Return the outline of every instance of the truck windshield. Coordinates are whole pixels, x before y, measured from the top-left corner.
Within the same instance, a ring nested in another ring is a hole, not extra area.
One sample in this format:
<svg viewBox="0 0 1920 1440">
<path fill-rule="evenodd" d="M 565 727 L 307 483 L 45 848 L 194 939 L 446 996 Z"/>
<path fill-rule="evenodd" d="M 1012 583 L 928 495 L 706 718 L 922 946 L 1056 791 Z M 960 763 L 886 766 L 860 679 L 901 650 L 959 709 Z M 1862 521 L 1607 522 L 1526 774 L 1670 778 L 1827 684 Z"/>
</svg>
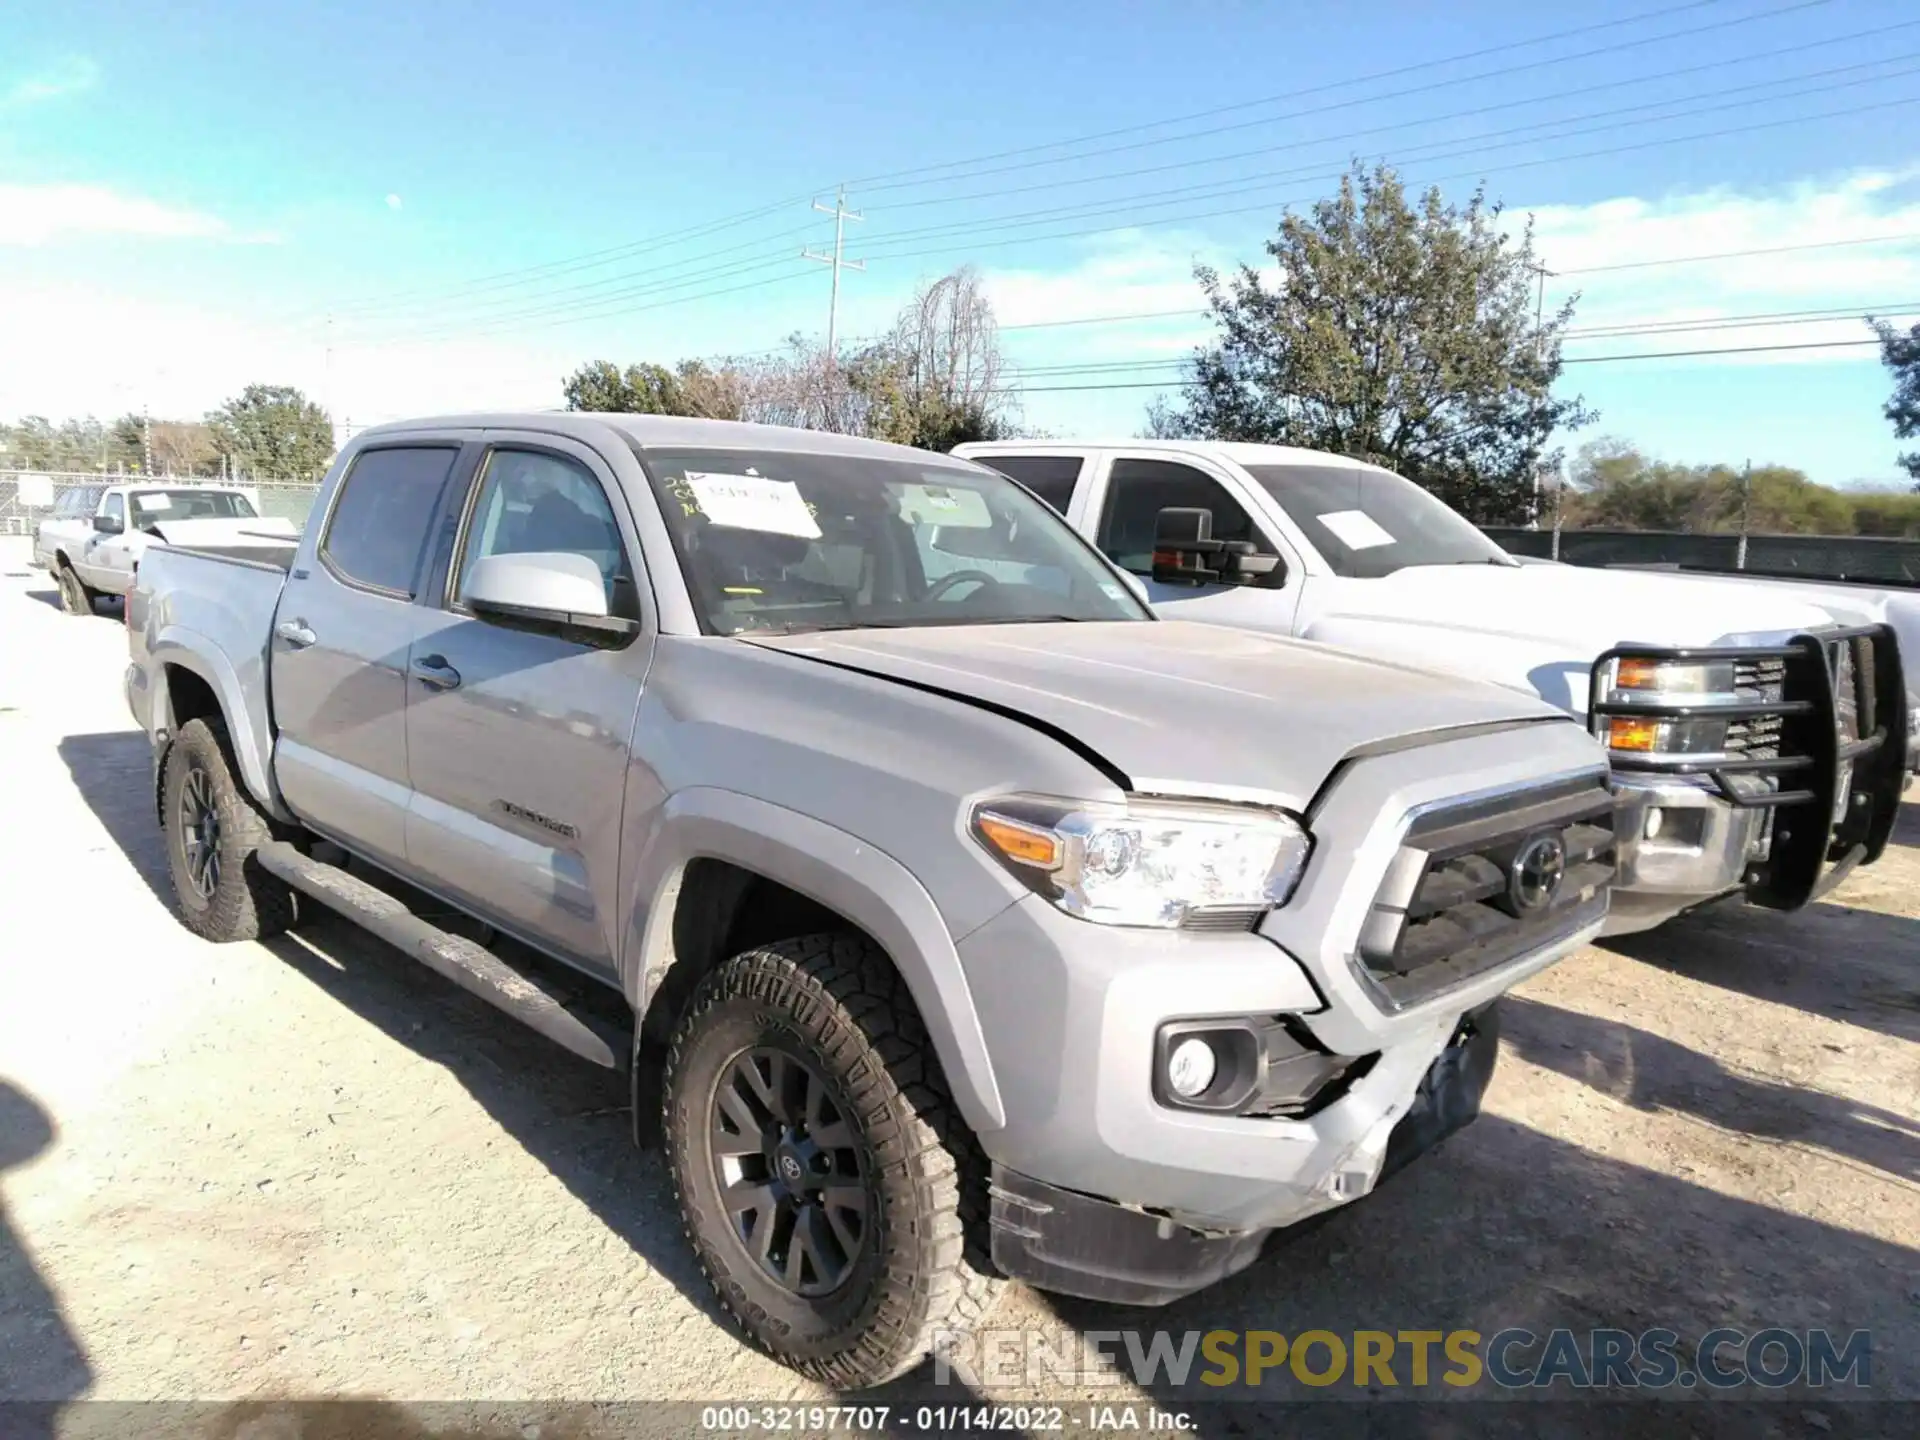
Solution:
<svg viewBox="0 0 1920 1440">
<path fill-rule="evenodd" d="M 815 453 L 647 449 L 643 456 L 704 629 L 717 634 L 790 633 L 808 630 L 1057 621 L 1151 620 L 1152 616 L 1120 579 L 1055 513 L 1004 477 L 929 457 L 925 462 Z"/>
<path fill-rule="evenodd" d="M 177 520 L 219 518 L 223 519 L 256 518 L 257 512 L 245 496 L 237 493 L 183 487 L 175 489 L 136 491 L 131 496 L 132 528 L 139 529 L 154 524 Z"/>
<path fill-rule="evenodd" d="M 1505 552 L 1471 523 L 1424 489 L 1389 471 L 1370 467 L 1297 464 L 1250 465 L 1243 467 L 1277 501 L 1338 576 L 1374 579 L 1408 567 L 1469 564 L 1512 565 Z"/>
</svg>

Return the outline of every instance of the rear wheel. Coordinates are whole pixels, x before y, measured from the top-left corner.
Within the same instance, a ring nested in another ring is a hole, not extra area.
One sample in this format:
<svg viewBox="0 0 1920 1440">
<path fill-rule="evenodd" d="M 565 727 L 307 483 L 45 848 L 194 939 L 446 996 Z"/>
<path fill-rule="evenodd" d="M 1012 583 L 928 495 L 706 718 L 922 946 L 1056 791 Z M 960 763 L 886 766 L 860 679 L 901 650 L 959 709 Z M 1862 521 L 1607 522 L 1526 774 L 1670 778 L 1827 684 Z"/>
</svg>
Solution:
<svg viewBox="0 0 1920 1440">
<path fill-rule="evenodd" d="M 68 562 L 58 561 L 55 576 L 62 610 L 69 615 L 84 615 L 93 613 L 96 593 L 84 584 Z"/>
<path fill-rule="evenodd" d="M 269 822 L 235 778 L 224 728 L 218 721 L 194 720 L 183 726 L 167 751 L 162 789 L 164 821 L 170 870 L 184 923 L 203 938 L 220 942 L 266 938 L 286 931 L 296 920 L 293 890 L 260 868 L 255 851 L 272 837 Z"/>
<path fill-rule="evenodd" d="M 941 1332 L 979 1323 L 994 1297 L 995 1281 L 968 1251 L 961 1197 L 985 1186 L 972 1137 L 955 1113 L 922 1023 L 898 974 L 878 946 L 856 934 L 810 936 L 750 950 L 724 963 L 702 982 L 676 1028 L 666 1061 L 664 1120 L 668 1154 L 690 1240 L 724 1307 L 760 1348 L 802 1373 L 841 1390 L 877 1385 L 913 1367 Z"/>
</svg>

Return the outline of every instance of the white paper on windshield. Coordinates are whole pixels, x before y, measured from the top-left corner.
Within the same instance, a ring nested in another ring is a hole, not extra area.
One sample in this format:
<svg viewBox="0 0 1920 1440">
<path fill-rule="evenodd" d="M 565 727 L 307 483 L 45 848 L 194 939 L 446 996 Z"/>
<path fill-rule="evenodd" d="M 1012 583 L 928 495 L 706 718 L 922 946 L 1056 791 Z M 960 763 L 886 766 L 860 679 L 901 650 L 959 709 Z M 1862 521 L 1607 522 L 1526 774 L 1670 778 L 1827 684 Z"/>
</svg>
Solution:
<svg viewBox="0 0 1920 1440">
<path fill-rule="evenodd" d="M 1396 543 L 1396 538 L 1362 510 L 1347 510 L 1320 514 L 1315 518 L 1350 550 L 1357 551 Z"/>
<path fill-rule="evenodd" d="M 903 518 L 924 523 L 961 528 L 990 528 L 993 522 L 986 501 L 977 491 L 934 485 L 908 485 L 901 488 L 900 511 Z"/>
<path fill-rule="evenodd" d="M 699 506 L 713 525 L 812 539 L 820 538 L 822 533 L 794 483 L 757 476 L 687 471 L 684 477 Z"/>
<path fill-rule="evenodd" d="M 136 505 L 143 510 L 152 511 L 166 511 L 172 508 L 171 497 L 163 492 L 139 494 L 135 501 Z"/>
</svg>

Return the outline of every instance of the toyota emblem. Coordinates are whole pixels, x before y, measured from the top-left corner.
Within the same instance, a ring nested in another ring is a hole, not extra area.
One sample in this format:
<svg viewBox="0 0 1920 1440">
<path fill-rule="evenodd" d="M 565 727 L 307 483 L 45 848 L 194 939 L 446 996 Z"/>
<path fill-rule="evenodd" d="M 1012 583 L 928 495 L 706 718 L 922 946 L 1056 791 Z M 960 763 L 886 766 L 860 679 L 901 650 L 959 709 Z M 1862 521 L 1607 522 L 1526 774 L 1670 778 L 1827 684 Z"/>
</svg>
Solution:
<svg viewBox="0 0 1920 1440">
<path fill-rule="evenodd" d="M 1566 871 L 1566 854 L 1564 842 L 1558 834 L 1544 834 L 1528 839 L 1514 856 L 1509 868 L 1509 895 L 1516 909 L 1523 913 L 1534 913 L 1549 907 L 1557 895 Z"/>
</svg>

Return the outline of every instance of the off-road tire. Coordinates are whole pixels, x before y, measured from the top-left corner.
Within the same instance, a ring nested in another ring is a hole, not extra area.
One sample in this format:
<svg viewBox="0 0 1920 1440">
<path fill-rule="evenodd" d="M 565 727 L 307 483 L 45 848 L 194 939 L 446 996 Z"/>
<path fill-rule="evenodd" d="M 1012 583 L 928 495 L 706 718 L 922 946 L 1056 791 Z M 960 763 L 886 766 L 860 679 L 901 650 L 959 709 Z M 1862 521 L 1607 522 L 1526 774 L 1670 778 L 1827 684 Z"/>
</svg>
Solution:
<svg viewBox="0 0 1920 1440">
<path fill-rule="evenodd" d="M 183 923 L 196 934 L 217 943 L 267 938 L 289 930 L 296 921 L 295 893 L 259 866 L 255 851 L 273 837 L 269 821 L 234 777 L 236 768 L 225 729 L 219 719 L 196 719 L 183 726 L 168 748 L 162 782 L 162 812 L 169 866 Z M 218 821 L 218 876 L 211 895 L 203 897 L 190 876 L 182 797 L 195 776 L 202 776 Z"/>
<path fill-rule="evenodd" d="M 54 574 L 63 613 L 81 616 L 95 613 L 94 602 L 97 594 L 82 582 L 70 563 L 60 562 Z"/>
<path fill-rule="evenodd" d="M 970 1132 L 957 1114 L 926 1031 L 903 981 L 882 950 L 862 935 L 843 933 L 800 937 L 751 949 L 723 963 L 701 981 L 674 1029 L 665 1064 L 662 1130 L 688 1239 L 725 1309 L 757 1347 L 802 1374 L 840 1391 L 873 1387 L 913 1369 L 945 1332 L 962 1332 L 986 1319 L 1000 1287 L 984 1257 L 985 1163 Z M 756 1047 L 785 1048 L 827 1081 L 861 1141 L 871 1224 L 851 1275 L 829 1295 L 803 1299 L 768 1276 L 738 1238 L 723 1204 L 709 1141 L 715 1089 L 735 1058 Z"/>
</svg>

